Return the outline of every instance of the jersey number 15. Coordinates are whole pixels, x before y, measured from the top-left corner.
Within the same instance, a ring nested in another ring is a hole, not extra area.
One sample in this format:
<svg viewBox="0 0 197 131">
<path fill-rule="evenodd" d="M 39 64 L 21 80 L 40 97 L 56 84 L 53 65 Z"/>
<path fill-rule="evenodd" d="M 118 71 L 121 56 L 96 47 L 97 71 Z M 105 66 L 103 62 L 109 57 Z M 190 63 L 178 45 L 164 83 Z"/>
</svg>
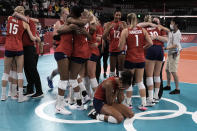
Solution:
<svg viewBox="0 0 197 131">
<path fill-rule="evenodd" d="M 17 34 L 18 30 L 18 27 L 19 25 L 11 23 L 10 22 L 10 26 L 9 33 L 12 34 Z"/>
</svg>

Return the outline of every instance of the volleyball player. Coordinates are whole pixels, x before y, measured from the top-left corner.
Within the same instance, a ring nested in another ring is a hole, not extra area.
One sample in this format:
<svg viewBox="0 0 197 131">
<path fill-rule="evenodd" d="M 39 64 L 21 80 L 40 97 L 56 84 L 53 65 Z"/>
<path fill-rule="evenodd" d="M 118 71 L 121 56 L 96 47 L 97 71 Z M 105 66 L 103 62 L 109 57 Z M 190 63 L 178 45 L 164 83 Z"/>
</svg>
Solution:
<svg viewBox="0 0 197 131">
<path fill-rule="evenodd" d="M 23 52 L 22 37 L 24 30 L 27 30 L 31 40 L 34 41 L 38 40 L 39 42 L 39 39 L 33 36 L 31 32 L 28 24 L 22 21 L 21 20 L 11 16 L 8 17 L 7 29 L 7 33 L 5 45 L 5 49 L 4 66 L 4 72 L 2 78 L 2 91 L 1 100 L 6 100 L 7 96 L 6 95 L 6 87 L 12 62 L 14 58 L 16 60 L 17 70 L 17 75 L 19 91 L 19 95 L 18 102 L 22 102 L 27 100 L 29 99 L 25 96 L 23 96 L 23 65 L 24 57 Z M 20 6 L 15 7 L 15 11 L 23 15 L 24 15 L 24 7 Z"/>
<path fill-rule="evenodd" d="M 142 103 L 141 104 L 139 107 L 140 110 L 147 110 L 146 105 L 146 92 L 145 87 L 143 83 L 143 76 L 145 64 L 145 61 L 144 50 L 152 45 L 152 41 L 148 34 L 146 30 L 142 28 L 137 26 L 137 19 L 136 14 L 132 13 L 131 13 L 127 15 L 127 22 L 129 23 L 129 27 L 123 30 L 121 35 L 120 42 L 119 46 L 120 50 L 124 48 L 125 44 L 127 45 L 127 49 L 124 67 L 129 70 L 134 74 L 135 72 L 135 82 L 136 82 L 139 89 Z M 130 87 L 130 91 L 132 91 L 132 84 Z"/>
<path fill-rule="evenodd" d="M 131 83 L 132 75 L 130 71 L 124 71 L 122 72 L 121 73 L 121 77 L 111 77 L 103 81 L 98 87 L 95 93 L 93 103 L 97 114 L 98 112 L 98 115 L 96 115 L 96 119 L 98 120 L 105 121 L 111 123 L 121 123 L 124 119 L 125 118 L 131 118 L 135 115 L 134 114 L 128 107 L 123 104 L 121 104 L 124 99 L 124 90 L 128 88 Z M 92 110 L 89 114 L 89 115 L 91 118 L 95 118 L 94 111 Z"/>
<path fill-rule="evenodd" d="M 111 22 L 110 22 L 107 24 L 103 34 L 103 39 L 106 40 L 107 40 L 108 35 L 110 40 L 109 45 L 110 61 L 110 76 L 114 76 L 116 75 L 115 71 L 116 65 L 118 62 L 118 66 L 119 74 L 122 70 L 123 72 L 123 67 L 125 55 L 125 51 L 124 48 L 121 50 L 118 49 L 119 40 L 122 30 L 127 27 L 126 22 L 121 21 L 121 11 L 117 9 L 114 13 L 114 20 Z"/>
<path fill-rule="evenodd" d="M 168 38 L 167 39 L 166 34 L 162 34 L 161 30 L 158 25 L 158 27 L 152 27 L 148 26 L 145 28 L 151 37 L 151 38 L 153 41 L 153 46 L 152 46 L 146 50 L 146 62 L 145 66 L 146 78 L 146 84 L 148 88 L 148 93 L 147 106 L 153 106 L 155 102 L 156 103 L 159 102 L 159 98 L 158 93 L 159 95 L 160 81 L 161 83 L 160 77 L 160 73 L 163 60 L 164 54 L 163 47 L 163 43 L 166 42 L 167 42 Z M 146 15 L 144 19 L 145 22 L 149 22 L 152 23 L 152 18 L 150 15 Z M 153 92 L 153 86 L 155 90 Z M 154 79 L 153 81 L 153 77 L 154 75 Z"/>
<path fill-rule="evenodd" d="M 82 33 L 77 32 L 75 32 L 79 34 L 74 34 L 73 39 L 73 51 L 71 56 L 70 71 L 70 79 L 69 81 L 74 91 L 74 98 L 75 98 L 77 103 L 74 105 L 70 106 L 71 109 L 79 109 L 83 108 L 81 99 L 80 88 L 77 79 L 78 76 L 81 69 L 85 68 L 85 64 L 90 57 L 91 54 L 90 53 L 88 42 L 91 38 L 91 36 L 88 32 L 87 30 L 89 29 L 89 21 L 87 21 L 86 23 L 85 21 L 85 26 L 83 25 L 80 32 Z M 88 16 L 82 7 L 77 6 L 73 6 L 75 7 L 72 7 L 70 17 L 71 15 L 71 21 L 74 22 L 78 22 L 82 20 L 86 21 L 87 18 L 88 20 Z M 82 90 L 86 90 L 84 87 Z"/>
<path fill-rule="evenodd" d="M 57 21 L 54 25 L 53 37 L 54 41 L 53 39 L 53 44 L 54 48 L 57 48 L 58 44 L 59 46 L 60 37 L 57 32 L 57 31 L 60 27 L 62 25 L 65 23 L 65 20 L 68 14 L 68 10 L 67 8 L 63 8 L 62 6 L 60 14 L 60 20 Z M 51 74 L 51 75 L 47 77 L 48 86 L 51 88 L 54 88 L 52 79 L 58 74 L 59 74 L 58 69 L 54 69 Z"/>
</svg>

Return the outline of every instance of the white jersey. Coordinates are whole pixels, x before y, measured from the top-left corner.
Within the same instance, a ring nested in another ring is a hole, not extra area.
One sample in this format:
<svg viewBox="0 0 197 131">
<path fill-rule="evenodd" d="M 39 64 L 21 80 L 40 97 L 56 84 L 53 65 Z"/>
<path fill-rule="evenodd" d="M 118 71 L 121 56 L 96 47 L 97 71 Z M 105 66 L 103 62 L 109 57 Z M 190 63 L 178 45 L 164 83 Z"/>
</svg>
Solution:
<svg viewBox="0 0 197 131">
<path fill-rule="evenodd" d="M 174 51 L 177 50 L 175 51 L 180 52 L 182 49 L 180 41 L 181 41 L 181 36 L 182 38 L 180 30 L 178 30 L 174 33 L 175 32 L 170 32 L 168 35 L 169 40 L 168 41 L 167 46 L 170 46 L 176 44 L 177 46 L 177 48 L 175 49 L 171 49 L 170 48 L 169 53 Z"/>
</svg>

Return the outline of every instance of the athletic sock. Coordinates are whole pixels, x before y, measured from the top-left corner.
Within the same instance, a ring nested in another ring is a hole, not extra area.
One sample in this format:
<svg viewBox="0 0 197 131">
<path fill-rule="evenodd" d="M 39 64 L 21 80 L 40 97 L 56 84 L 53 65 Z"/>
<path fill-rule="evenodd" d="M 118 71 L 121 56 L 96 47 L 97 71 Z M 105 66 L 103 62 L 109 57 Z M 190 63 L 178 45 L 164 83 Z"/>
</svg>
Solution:
<svg viewBox="0 0 197 131">
<path fill-rule="evenodd" d="M 155 88 L 154 97 L 154 98 L 158 99 L 159 97 L 158 96 L 159 92 L 159 88 Z"/>
</svg>

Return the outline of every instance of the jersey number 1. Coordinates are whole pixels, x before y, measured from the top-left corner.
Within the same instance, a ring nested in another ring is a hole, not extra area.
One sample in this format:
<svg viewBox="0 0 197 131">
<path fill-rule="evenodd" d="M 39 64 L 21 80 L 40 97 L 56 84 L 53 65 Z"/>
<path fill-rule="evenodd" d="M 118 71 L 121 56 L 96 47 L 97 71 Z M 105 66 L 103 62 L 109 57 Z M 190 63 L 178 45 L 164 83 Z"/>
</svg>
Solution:
<svg viewBox="0 0 197 131">
<path fill-rule="evenodd" d="M 135 35 L 136 39 L 136 46 L 138 47 L 139 46 L 138 39 L 138 35 Z"/>
<path fill-rule="evenodd" d="M 9 31 L 10 35 L 12 33 L 13 34 L 17 34 L 18 30 L 18 27 L 19 25 L 11 23 L 10 22 L 10 27 Z"/>
</svg>

